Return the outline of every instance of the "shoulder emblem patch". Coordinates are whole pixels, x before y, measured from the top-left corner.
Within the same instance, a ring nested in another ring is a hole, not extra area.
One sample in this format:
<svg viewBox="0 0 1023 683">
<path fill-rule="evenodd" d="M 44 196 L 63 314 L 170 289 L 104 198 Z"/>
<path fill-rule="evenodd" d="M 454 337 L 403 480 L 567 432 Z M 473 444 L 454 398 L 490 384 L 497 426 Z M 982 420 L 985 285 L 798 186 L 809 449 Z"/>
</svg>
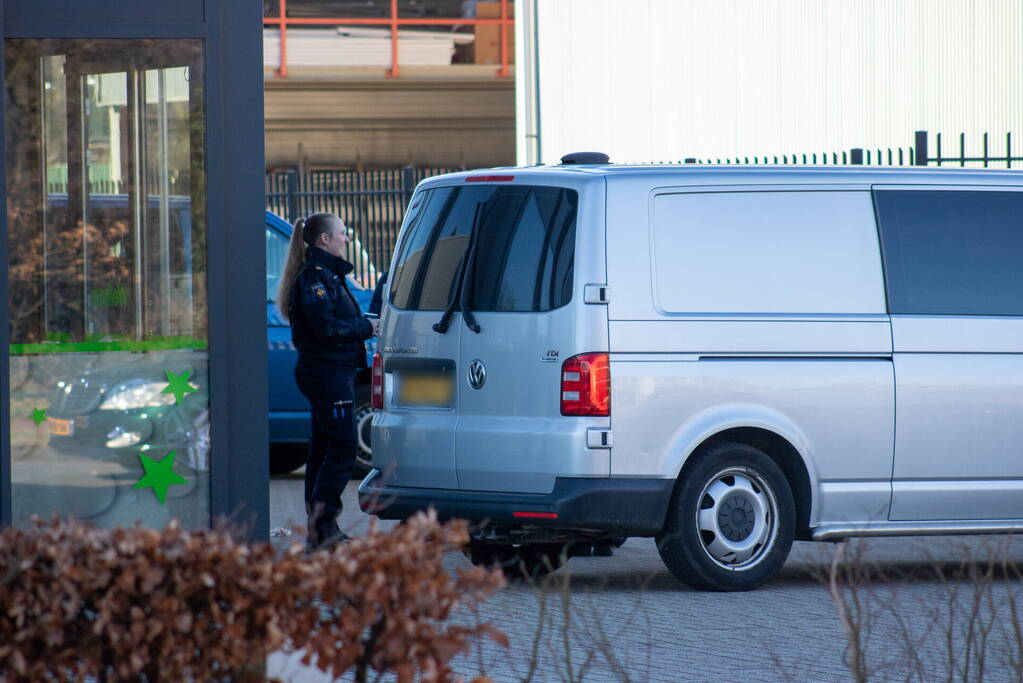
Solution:
<svg viewBox="0 0 1023 683">
<path fill-rule="evenodd" d="M 312 288 L 312 292 L 316 295 L 316 297 L 321 299 L 326 297 L 326 291 L 324 286 L 320 283 L 315 283 Z"/>
</svg>

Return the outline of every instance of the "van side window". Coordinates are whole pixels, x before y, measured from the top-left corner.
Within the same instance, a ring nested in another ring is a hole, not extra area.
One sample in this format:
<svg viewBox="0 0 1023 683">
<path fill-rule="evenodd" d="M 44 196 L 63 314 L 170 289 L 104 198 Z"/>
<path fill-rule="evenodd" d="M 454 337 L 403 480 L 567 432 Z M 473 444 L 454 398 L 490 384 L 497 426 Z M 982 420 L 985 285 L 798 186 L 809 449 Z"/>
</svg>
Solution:
<svg viewBox="0 0 1023 683">
<path fill-rule="evenodd" d="M 894 314 L 972 315 L 1023 315 L 1023 193 L 1004 191 L 879 190 L 874 193 L 883 244 L 890 312 Z"/>
<path fill-rule="evenodd" d="M 565 305 L 572 297 L 577 192 L 558 188 L 522 186 L 483 186 L 428 189 L 424 207 L 415 222 L 409 224 L 393 268 L 392 305 L 405 310 L 441 311 L 446 308 L 453 293 L 458 266 L 466 251 L 478 205 L 481 219 L 479 230 L 474 282 L 469 286 L 473 310 L 492 311 L 545 311 Z"/>
</svg>

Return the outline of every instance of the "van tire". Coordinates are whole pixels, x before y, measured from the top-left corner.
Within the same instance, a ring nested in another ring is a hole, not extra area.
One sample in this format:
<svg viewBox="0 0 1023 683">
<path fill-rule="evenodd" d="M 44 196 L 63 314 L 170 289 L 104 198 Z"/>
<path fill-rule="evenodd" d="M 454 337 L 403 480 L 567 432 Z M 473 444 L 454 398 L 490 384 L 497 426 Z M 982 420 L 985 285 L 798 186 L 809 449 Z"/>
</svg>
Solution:
<svg viewBox="0 0 1023 683">
<path fill-rule="evenodd" d="M 564 565 L 567 560 L 567 549 L 563 544 L 553 543 L 529 544 L 516 546 L 473 540 L 462 551 L 473 565 L 487 568 L 500 567 L 509 579 L 533 579 L 552 573 Z"/>
<path fill-rule="evenodd" d="M 672 496 L 665 525 L 656 540 L 662 561 L 676 578 L 694 589 L 721 591 L 744 591 L 756 588 L 773 578 L 782 568 L 791 548 L 795 527 L 795 507 L 790 485 L 778 465 L 761 450 L 742 443 L 720 443 L 699 450 L 691 456 L 679 478 Z"/>
</svg>

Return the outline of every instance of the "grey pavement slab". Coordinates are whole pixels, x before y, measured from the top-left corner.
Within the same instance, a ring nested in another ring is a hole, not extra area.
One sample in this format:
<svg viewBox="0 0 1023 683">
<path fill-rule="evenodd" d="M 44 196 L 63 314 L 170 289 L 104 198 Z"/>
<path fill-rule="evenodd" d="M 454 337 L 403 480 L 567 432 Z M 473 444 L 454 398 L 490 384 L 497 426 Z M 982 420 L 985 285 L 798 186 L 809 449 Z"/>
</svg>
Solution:
<svg viewBox="0 0 1023 683">
<path fill-rule="evenodd" d="M 496 681 L 814 681 L 853 680 L 846 663 L 848 645 L 835 605 L 822 579 L 839 545 L 797 542 L 780 576 L 755 592 L 726 594 L 692 591 L 675 580 L 663 567 L 652 539 L 631 539 L 610 558 L 572 558 L 564 569 L 537 583 L 514 582 L 481 605 L 476 615 L 463 611 L 457 618 L 465 622 L 488 621 L 510 637 L 510 649 L 488 642 L 456 660 L 454 669 L 469 679 L 483 670 Z M 871 680 L 936 680 L 953 679 L 1001 681 L 1020 680 L 1023 639 L 1012 631 L 1011 602 L 1019 600 L 1020 582 L 1012 580 L 957 582 L 951 579 L 960 568 L 983 573 L 989 555 L 1023 564 L 1023 539 L 1012 537 L 880 538 L 846 545 L 847 555 L 861 553 L 865 584 L 857 593 Z M 289 475 L 271 481 L 271 528 L 304 523 L 301 475 Z M 270 657 L 268 673 L 289 681 L 317 683 L 331 678 L 280 654 Z M 346 489 L 342 526 L 348 534 L 364 532 L 369 519 L 357 509 L 355 482 Z M 987 646 L 970 654 L 971 670 L 962 674 L 968 642 L 976 643 L 986 630 Z M 449 570 L 471 566 L 460 553 L 450 553 L 444 564 Z M 301 538 L 272 538 L 278 548 Z"/>
</svg>

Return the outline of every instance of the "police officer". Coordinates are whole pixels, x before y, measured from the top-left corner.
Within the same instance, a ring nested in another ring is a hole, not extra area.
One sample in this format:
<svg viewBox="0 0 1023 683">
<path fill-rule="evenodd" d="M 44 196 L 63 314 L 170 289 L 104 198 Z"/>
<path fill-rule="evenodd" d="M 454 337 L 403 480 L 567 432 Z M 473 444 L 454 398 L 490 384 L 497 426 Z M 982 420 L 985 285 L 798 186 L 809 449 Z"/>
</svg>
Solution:
<svg viewBox="0 0 1023 683">
<path fill-rule="evenodd" d="M 298 388 L 310 402 L 312 427 L 305 473 L 305 500 L 308 519 L 307 550 L 328 548 L 347 539 L 336 523 L 342 508 L 341 497 L 354 469 L 357 445 L 354 418 L 356 372 L 366 366 L 364 340 L 377 334 L 378 321 L 364 318 L 346 283 L 346 277 L 354 267 L 340 256 L 349 240 L 346 227 L 340 218 L 332 214 L 318 213 L 298 222 L 293 232 L 277 298 L 278 307 L 291 324 L 293 342 L 298 352 L 298 360 L 294 372 Z"/>
</svg>

